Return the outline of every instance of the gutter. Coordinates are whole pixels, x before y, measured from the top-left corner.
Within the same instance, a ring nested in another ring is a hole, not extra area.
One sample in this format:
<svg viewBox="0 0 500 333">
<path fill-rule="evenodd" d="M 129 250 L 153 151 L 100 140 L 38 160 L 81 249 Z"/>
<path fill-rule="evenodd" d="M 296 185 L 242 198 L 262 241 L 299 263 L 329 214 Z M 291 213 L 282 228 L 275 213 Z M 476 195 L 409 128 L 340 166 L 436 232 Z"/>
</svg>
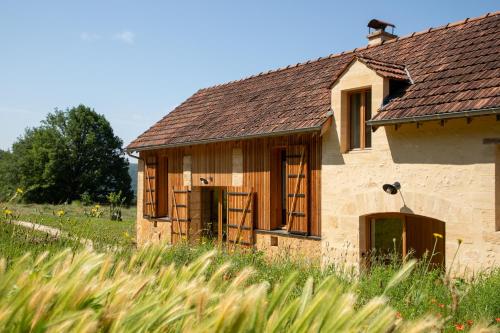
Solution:
<svg viewBox="0 0 500 333">
<path fill-rule="evenodd" d="M 313 127 L 302 129 L 296 129 L 292 130 L 282 131 L 252 135 L 242 136 L 235 136 L 226 138 L 214 139 L 200 140 L 183 143 L 156 145 L 142 147 L 136 148 L 126 148 L 125 150 L 129 156 L 135 158 L 139 158 L 130 154 L 130 152 L 138 152 L 148 150 L 179 147 L 195 145 L 214 143 L 231 141 L 252 139 L 257 138 L 278 136 L 303 133 L 321 132 L 325 123 L 333 116 L 333 112 L 330 110 L 327 114 L 328 118 L 321 125 Z"/>
<path fill-rule="evenodd" d="M 126 149 L 125 150 L 126 154 L 130 157 L 135 159 L 139 161 L 140 160 L 144 161 L 142 160 L 144 159 L 139 156 L 136 156 L 131 154 L 131 151 L 130 151 Z"/>
<path fill-rule="evenodd" d="M 435 120 L 443 120 L 457 118 L 465 118 L 479 116 L 492 115 L 496 115 L 500 114 L 500 108 L 490 108 L 488 109 L 476 109 L 456 112 L 428 115 L 401 118 L 397 119 L 371 120 L 367 121 L 366 124 L 372 126 L 379 126 L 397 124 L 407 123 L 428 121 Z"/>
</svg>

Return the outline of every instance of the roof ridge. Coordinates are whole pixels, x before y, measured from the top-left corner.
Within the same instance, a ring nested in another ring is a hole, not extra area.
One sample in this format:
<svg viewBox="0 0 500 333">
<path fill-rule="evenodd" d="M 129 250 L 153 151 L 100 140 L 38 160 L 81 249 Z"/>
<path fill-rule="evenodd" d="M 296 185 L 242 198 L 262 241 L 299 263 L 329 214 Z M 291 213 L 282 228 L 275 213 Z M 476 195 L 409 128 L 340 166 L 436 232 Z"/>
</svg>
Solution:
<svg viewBox="0 0 500 333">
<path fill-rule="evenodd" d="M 491 12 L 472 18 L 467 18 L 457 21 L 448 23 L 444 25 L 436 27 L 432 27 L 400 37 L 399 36 L 391 40 L 388 40 L 376 45 L 367 45 L 338 53 L 333 53 L 329 55 L 297 63 L 294 65 L 289 65 L 265 71 L 238 79 L 212 85 L 198 90 L 197 92 L 212 89 L 243 81 L 253 78 L 259 77 L 282 71 L 327 59 L 336 58 L 344 55 L 351 54 L 356 55 L 356 52 L 363 50 L 376 48 L 388 44 L 418 36 L 432 32 L 438 31 L 466 24 L 467 23 L 490 17 L 495 16 L 500 14 L 500 10 Z"/>
</svg>

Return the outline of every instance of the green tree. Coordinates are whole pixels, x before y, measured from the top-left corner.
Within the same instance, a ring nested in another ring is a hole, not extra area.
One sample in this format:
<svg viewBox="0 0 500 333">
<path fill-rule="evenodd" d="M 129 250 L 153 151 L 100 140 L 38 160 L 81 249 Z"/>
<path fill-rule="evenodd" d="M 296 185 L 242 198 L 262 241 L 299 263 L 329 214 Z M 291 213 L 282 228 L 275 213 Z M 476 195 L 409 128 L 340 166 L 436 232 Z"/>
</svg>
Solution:
<svg viewBox="0 0 500 333">
<path fill-rule="evenodd" d="M 12 153 L 8 151 L 0 150 L 0 202 L 8 200 L 14 193 L 16 189 L 15 185 L 16 183 L 16 174 L 12 164 Z"/>
<path fill-rule="evenodd" d="M 26 130 L 25 134 L 15 142 L 12 148 L 12 165 L 16 171 L 18 184 L 25 190 L 24 198 L 28 201 L 35 202 L 47 202 L 58 203 L 77 199 L 85 192 L 89 193 L 94 201 L 105 202 L 107 193 L 122 191 L 128 203 L 132 198 L 132 194 L 130 184 L 131 180 L 128 171 L 128 162 L 123 155 L 122 140 L 114 135 L 112 128 L 104 116 L 97 113 L 92 109 L 83 105 L 78 106 L 64 111 L 58 110 L 49 114 L 39 127 Z"/>
</svg>

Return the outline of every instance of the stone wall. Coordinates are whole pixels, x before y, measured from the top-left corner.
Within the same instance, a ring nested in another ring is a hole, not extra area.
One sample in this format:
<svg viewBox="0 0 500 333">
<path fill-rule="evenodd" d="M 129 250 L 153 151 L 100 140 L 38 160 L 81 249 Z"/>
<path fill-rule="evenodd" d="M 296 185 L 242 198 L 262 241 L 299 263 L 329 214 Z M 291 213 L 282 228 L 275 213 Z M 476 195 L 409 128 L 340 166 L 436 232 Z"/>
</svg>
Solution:
<svg viewBox="0 0 500 333">
<path fill-rule="evenodd" d="M 317 260 L 319 264 L 321 253 L 321 241 L 316 239 L 301 237 L 285 236 L 273 234 L 261 233 L 255 233 L 255 245 L 257 250 L 263 251 L 270 257 L 285 257 L 298 259 Z"/>
<path fill-rule="evenodd" d="M 458 264 L 453 268 L 463 270 L 467 268 L 476 270 L 498 264 L 500 259 L 500 232 L 496 229 L 495 209 L 498 204 L 495 200 L 495 188 L 499 175 L 495 176 L 496 146 L 482 143 L 484 138 L 497 137 L 500 132 L 500 124 L 494 116 L 474 118 L 469 125 L 465 119 L 449 120 L 443 126 L 438 122 L 425 122 L 419 128 L 414 124 L 403 125 L 397 130 L 393 127 L 380 127 L 373 134 L 373 146 L 370 150 L 341 153 L 338 121 L 323 138 L 322 195 L 322 250 L 326 262 L 343 253 L 355 262 L 359 257 L 359 229 L 360 219 L 363 215 L 384 212 L 400 212 L 422 215 L 446 222 L 446 260 L 448 267 L 458 246 L 457 239 L 464 239 L 458 257 Z M 382 184 L 400 181 L 402 195 L 389 195 L 382 191 Z"/>
</svg>

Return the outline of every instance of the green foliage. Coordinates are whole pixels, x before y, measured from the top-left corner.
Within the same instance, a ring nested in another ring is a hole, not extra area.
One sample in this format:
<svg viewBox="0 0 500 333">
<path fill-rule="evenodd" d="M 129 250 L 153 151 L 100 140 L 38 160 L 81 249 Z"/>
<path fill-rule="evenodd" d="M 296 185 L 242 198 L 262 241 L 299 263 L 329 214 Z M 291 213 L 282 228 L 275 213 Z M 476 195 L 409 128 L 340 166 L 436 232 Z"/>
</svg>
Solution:
<svg viewBox="0 0 500 333">
<path fill-rule="evenodd" d="M 18 203 L 16 204 L 9 204 L 9 209 L 15 213 L 16 219 L 44 225 L 57 228 L 71 237 L 92 240 L 95 250 L 104 251 L 119 246 L 127 248 L 123 250 L 129 251 L 135 248 L 135 243 L 130 240 L 130 238 L 135 239 L 135 224 L 136 208 L 122 208 L 122 215 L 123 221 L 119 223 L 107 219 L 107 214 L 105 214 L 107 207 L 103 206 L 98 206 L 99 216 L 90 216 L 90 212 L 88 207 L 82 207 L 71 205 L 43 205 Z M 26 243 L 23 252 L 30 251 L 30 244 Z M 59 218 L 58 214 L 59 211 L 64 211 L 64 215 Z M 0 217 L 0 223 L 5 220 L 1 215 Z M 126 233 L 128 237 L 123 237 Z"/>
<path fill-rule="evenodd" d="M 101 210 L 101 206 L 98 204 L 97 204 L 88 211 L 86 209 L 85 214 L 86 216 L 94 218 L 98 218 L 102 217 L 104 212 Z"/>
<path fill-rule="evenodd" d="M 13 144 L 12 153 L 2 153 L 1 159 L 9 162 L 0 162 L 0 178 L 7 178 L 4 193 L 20 185 L 25 190 L 24 199 L 28 202 L 39 202 L 60 203 L 80 199 L 83 193 L 87 192 L 93 202 L 104 202 L 108 193 L 121 191 L 129 202 L 132 198 L 128 168 L 128 161 L 124 158 L 122 148 L 122 141 L 114 135 L 111 126 L 104 116 L 85 106 L 81 105 L 64 111 L 58 110 L 49 114 L 39 127 L 29 129 Z M 11 169 L 11 175 L 6 174 Z"/>
<path fill-rule="evenodd" d="M 412 332 L 437 331 L 440 323 L 435 318 L 426 317 L 414 322 L 398 319 L 394 310 L 387 306 L 385 297 L 377 297 L 356 309 L 356 296 L 351 290 L 345 290 L 334 277 L 326 277 L 319 284 L 308 278 L 297 297 L 290 294 L 297 282 L 297 274 L 284 275 L 282 283 L 272 286 L 266 282 L 253 284 L 248 281 L 255 271 L 248 266 L 232 278 L 226 277 L 231 263 L 225 263 L 210 274 L 208 270 L 216 253 L 211 251 L 181 267 L 160 264 L 163 254 L 168 248 L 153 246 L 142 249 L 129 258 L 120 259 L 111 254 L 102 255 L 84 251 L 74 254 L 68 251 L 61 252 L 50 258 L 43 254 L 35 259 L 29 256 L 22 257 L 6 270 L 4 265 L 0 265 L 0 320 L 5 331 L 49 331 L 96 332 L 100 331 L 127 332 L 149 331 L 166 332 L 293 332 Z"/>
<path fill-rule="evenodd" d="M 10 266 L 15 259 L 24 255 L 28 252 L 35 256 L 48 251 L 52 253 L 56 253 L 68 248 L 75 250 L 79 248 L 81 244 L 73 239 L 55 237 L 43 232 L 41 232 L 12 224 L 4 222 L 0 222 L 0 256 L 7 260 L 7 264 Z"/>
<path fill-rule="evenodd" d="M 121 209 L 123 205 L 125 202 L 126 198 L 122 196 L 122 192 L 120 191 L 118 192 L 112 192 L 107 195 L 107 199 L 109 204 L 110 210 L 110 219 L 114 221 L 121 221 L 122 219 L 122 214 Z"/>
<path fill-rule="evenodd" d="M 86 206 L 91 206 L 93 203 L 92 197 L 87 191 L 83 193 L 82 193 L 80 197 L 80 199 L 83 205 Z"/>
<path fill-rule="evenodd" d="M 393 318 L 404 322 L 425 318 L 430 315 L 439 320 L 445 332 L 456 332 L 456 326 L 465 330 L 474 329 L 482 323 L 495 325 L 492 330 L 500 328 L 495 322 L 500 312 L 500 301 L 497 295 L 500 285 L 500 267 L 476 274 L 466 279 L 450 277 L 442 270 L 430 268 L 425 260 L 404 266 L 398 256 L 373 258 L 369 269 L 357 272 L 342 264 L 320 268 L 317 262 L 298 258 L 291 258 L 286 252 L 270 259 L 259 251 L 244 250 L 229 252 L 206 240 L 199 245 L 183 244 L 136 252 L 134 240 L 135 236 L 135 209 L 123 208 L 123 222 L 117 223 L 104 218 L 85 217 L 83 211 L 87 208 L 70 205 L 57 206 L 13 204 L 8 207 L 21 219 L 60 228 L 64 233 L 63 237 L 55 238 L 39 232 L 8 224 L 8 219 L 0 216 L 0 257 L 8 257 L 7 267 L 15 266 L 14 259 L 24 255 L 27 251 L 38 254 L 49 250 L 48 259 L 58 256 L 62 248 L 69 247 L 78 252 L 83 246 L 80 238 L 91 239 L 95 249 L 107 258 L 112 254 L 113 262 L 122 261 L 128 266 L 132 261 L 137 267 L 145 264 L 154 276 L 161 275 L 162 268 L 173 266 L 176 271 L 185 269 L 209 254 L 210 262 L 204 270 L 203 277 L 207 282 L 213 276 L 219 274 L 222 288 L 226 284 L 238 279 L 240 275 L 251 267 L 253 273 L 246 277 L 240 288 L 241 292 L 255 285 L 268 284 L 266 296 L 269 303 L 265 306 L 265 310 L 289 306 L 293 300 L 300 299 L 303 304 L 308 304 L 302 312 L 306 313 L 321 285 L 331 282 L 336 287 L 328 292 L 335 296 L 349 294 L 353 296 L 353 307 L 358 313 L 369 306 L 374 299 L 382 299 L 393 308 Z M 280 291 L 286 292 L 286 298 L 278 303 L 272 301 L 272 290 L 284 285 L 288 286 Z M 128 315 L 132 308 L 125 306 L 116 310 Z M 320 315 L 313 314 L 315 321 L 321 321 Z M 65 211 L 63 217 L 56 216 L 59 211 Z M 148 279 L 142 270 L 138 276 Z M 266 313 L 263 320 L 270 320 Z M 0 313 L 2 313 L 2 303 L 0 299 Z M 323 299 L 321 304 L 330 304 Z"/>
<path fill-rule="evenodd" d="M 0 150 L 0 203 L 9 200 L 15 193 L 17 184 L 16 183 L 16 174 L 15 169 L 12 162 L 12 152 Z"/>
</svg>

